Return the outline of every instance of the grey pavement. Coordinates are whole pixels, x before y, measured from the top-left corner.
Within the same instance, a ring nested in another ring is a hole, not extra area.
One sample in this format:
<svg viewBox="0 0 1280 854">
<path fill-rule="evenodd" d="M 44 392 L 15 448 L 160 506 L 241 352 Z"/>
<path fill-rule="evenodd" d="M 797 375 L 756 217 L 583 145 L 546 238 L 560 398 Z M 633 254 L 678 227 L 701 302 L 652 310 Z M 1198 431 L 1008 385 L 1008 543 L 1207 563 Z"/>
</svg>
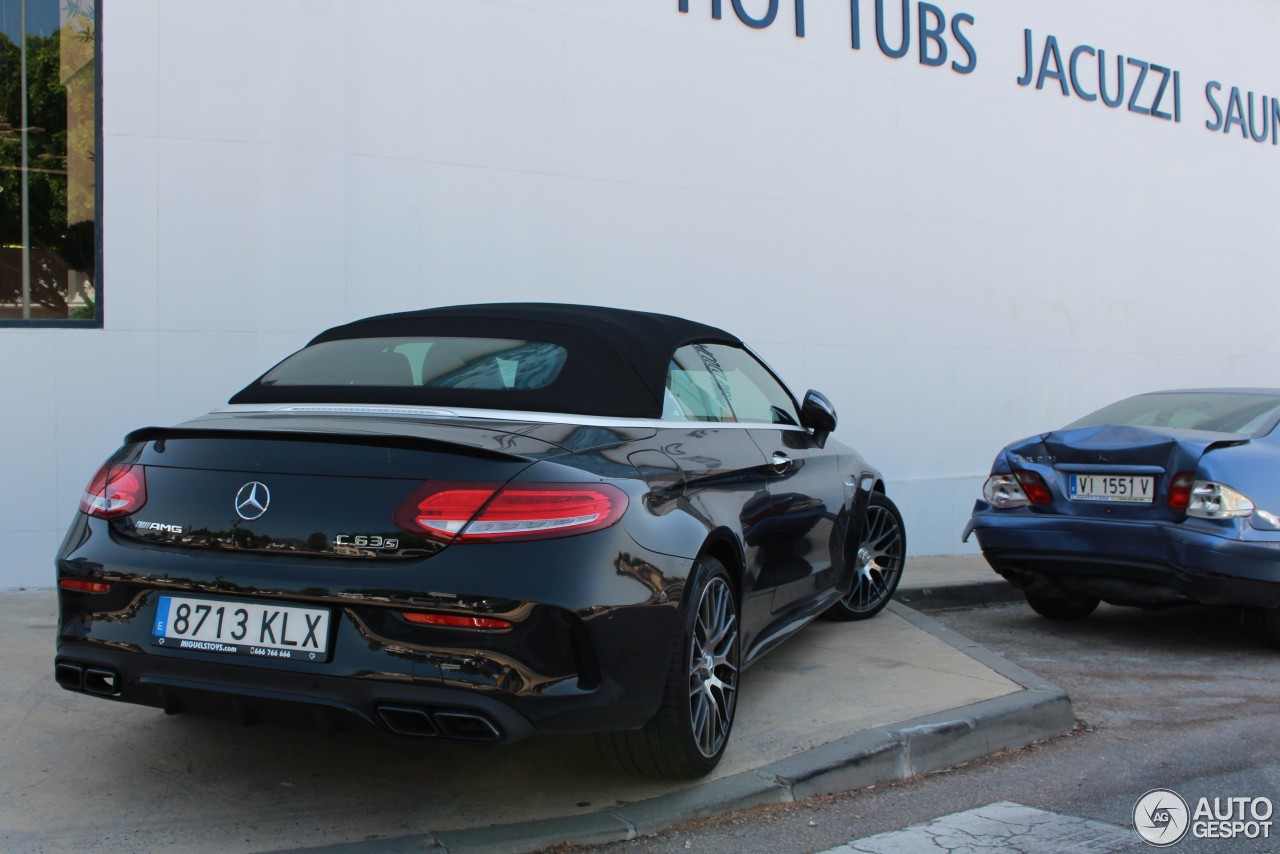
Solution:
<svg viewBox="0 0 1280 854">
<path fill-rule="evenodd" d="M 719 769 L 699 782 L 672 782 L 622 776 L 599 763 L 589 737 L 545 737 L 501 748 L 394 740 L 369 732 L 317 733 L 237 725 L 108 702 L 60 690 L 51 676 L 56 603 L 51 590 L 0 593 L 0 662 L 9 678 L 0 684 L 0 849 L 7 851 L 119 850 L 256 851 L 308 848 L 361 851 L 531 851 L 564 842 L 597 844 L 651 833 L 689 819 L 891 781 L 938 769 L 1068 731 L 1075 724 L 1071 702 L 1063 690 L 944 627 L 918 610 L 994 601 L 1011 594 L 980 557 L 912 558 L 907 569 L 898 602 L 873 620 L 849 625 L 817 621 L 746 673 L 732 742 Z"/>
<path fill-rule="evenodd" d="M 1055 854 L 1105 854 L 1135 849 L 1134 830 L 1074 816 L 1063 815 L 1006 801 L 952 814 L 900 830 L 869 837 L 829 850 L 822 854 L 918 854 L 932 852 L 955 854 L 972 851 L 1001 852 L 1051 852 Z"/>
</svg>

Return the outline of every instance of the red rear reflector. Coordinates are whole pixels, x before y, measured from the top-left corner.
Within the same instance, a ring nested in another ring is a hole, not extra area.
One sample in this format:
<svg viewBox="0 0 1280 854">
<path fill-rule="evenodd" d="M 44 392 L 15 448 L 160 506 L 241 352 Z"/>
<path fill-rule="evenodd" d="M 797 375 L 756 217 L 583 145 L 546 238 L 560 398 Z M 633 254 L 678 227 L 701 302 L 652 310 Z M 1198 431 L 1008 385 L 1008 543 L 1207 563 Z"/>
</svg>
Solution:
<svg viewBox="0 0 1280 854">
<path fill-rule="evenodd" d="M 620 489 L 606 484 L 546 483 L 517 483 L 504 486 L 491 483 L 442 483 L 428 482 L 417 489 L 396 510 L 392 518 L 401 529 L 444 542 L 476 542 L 519 541 L 570 536 L 606 528 L 615 523 L 626 509 L 627 497 Z"/>
<path fill-rule="evenodd" d="M 472 616 L 453 615 L 418 612 L 402 612 L 402 615 L 407 621 L 418 624 L 449 627 L 489 629 L 507 629 L 513 625 L 507 620 Z"/>
<path fill-rule="evenodd" d="M 59 581 L 59 587 L 63 589 L 94 593 L 104 593 L 110 590 L 111 584 L 105 582 L 76 579 L 63 579 Z"/>
<path fill-rule="evenodd" d="M 1171 480 L 1167 499 L 1167 503 L 1171 508 L 1184 510 L 1188 508 L 1191 494 L 1195 481 L 1195 472 L 1182 472 L 1175 475 Z"/>
<path fill-rule="evenodd" d="M 1040 475 L 1036 472 L 1020 470 L 1015 472 L 1017 479 L 1028 499 L 1032 504 L 1043 505 L 1052 503 L 1052 494 Z"/>
<path fill-rule="evenodd" d="M 134 513 L 144 505 L 147 499 L 144 466 L 113 463 L 107 463 L 102 466 L 90 481 L 81 498 L 80 509 L 89 515 L 105 519 L 110 519 Z"/>
</svg>

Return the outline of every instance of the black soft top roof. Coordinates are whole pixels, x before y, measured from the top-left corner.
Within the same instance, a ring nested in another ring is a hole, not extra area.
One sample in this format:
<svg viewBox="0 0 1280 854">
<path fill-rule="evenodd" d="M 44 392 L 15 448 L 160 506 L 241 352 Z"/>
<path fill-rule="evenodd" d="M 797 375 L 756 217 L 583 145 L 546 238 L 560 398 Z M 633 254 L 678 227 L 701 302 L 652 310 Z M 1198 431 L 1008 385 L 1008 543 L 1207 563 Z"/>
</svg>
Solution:
<svg viewBox="0 0 1280 854">
<path fill-rule="evenodd" d="M 230 403 L 370 403 L 527 410 L 624 417 L 660 417 L 670 356 L 679 347 L 696 341 L 741 345 L 740 339 L 716 327 L 668 315 L 596 306 L 544 303 L 499 303 L 443 307 L 369 317 L 327 330 L 314 337 L 307 346 L 351 338 L 436 337 L 477 337 L 550 342 L 564 347 L 568 355 L 561 373 L 547 386 L 536 390 L 333 385 L 280 387 L 260 384 L 261 377 L 231 398 Z"/>
</svg>

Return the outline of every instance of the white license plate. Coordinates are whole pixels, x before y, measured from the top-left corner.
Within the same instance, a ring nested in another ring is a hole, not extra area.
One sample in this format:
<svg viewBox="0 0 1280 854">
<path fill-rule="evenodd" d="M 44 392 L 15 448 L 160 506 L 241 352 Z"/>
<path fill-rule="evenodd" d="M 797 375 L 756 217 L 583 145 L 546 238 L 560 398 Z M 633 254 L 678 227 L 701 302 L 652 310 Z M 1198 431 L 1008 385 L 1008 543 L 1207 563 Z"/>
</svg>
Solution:
<svg viewBox="0 0 1280 854">
<path fill-rule="evenodd" d="M 1154 476 L 1093 474 L 1071 474 L 1069 481 L 1069 496 L 1071 500 L 1084 501 L 1137 503 L 1149 504 L 1153 502 Z"/>
<path fill-rule="evenodd" d="M 168 648 L 301 661 L 325 661 L 327 657 L 330 613 L 327 609 L 205 599 L 164 595 L 159 597 L 152 633 L 154 644 Z"/>
</svg>

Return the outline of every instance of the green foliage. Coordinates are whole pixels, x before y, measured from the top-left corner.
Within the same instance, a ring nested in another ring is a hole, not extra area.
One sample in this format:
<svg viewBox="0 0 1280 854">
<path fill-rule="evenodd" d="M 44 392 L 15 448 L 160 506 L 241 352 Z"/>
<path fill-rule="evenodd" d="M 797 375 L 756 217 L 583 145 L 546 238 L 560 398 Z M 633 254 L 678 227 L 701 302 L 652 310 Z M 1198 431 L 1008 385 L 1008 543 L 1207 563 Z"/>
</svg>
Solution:
<svg viewBox="0 0 1280 854">
<path fill-rule="evenodd" d="M 69 21 L 73 28 L 75 37 L 81 42 L 93 43 L 95 36 L 94 22 L 95 14 L 95 6 L 91 3 L 85 3 L 80 0 L 67 0 L 64 7 Z"/>
<path fill-rule="evenodd" d="M 27 35 L 27 69 L 28 91 L 27 112 L 30 213 L 31 244 L 33 248 L 56 249 L 66 229 L 67 191 L 66 167 L 67 117 L 66 89 L 60 82 L 60 33 L 47 36 Z M 21 110 L 21 60 L 19 47 L 6 37 L 0 35 L 0 120 L 3 133 L 0 138 L 0 243 L 10 246 L 21 244 L 21 129 L 23 125 Z"/>
<path fill-rule="evenodd" d="M 92 280 L 95 274 L 95 225 L 91 218 L 69 223 L 68 134 L 68 90 L 62 75 L 73 72 L 63 54 L 63 38 L 93 44 L 93 5 L 67 0 L 68 24 L 49 35 L 26 35 L 27 112 L 25 123 L 22 113 L 22 66 L 20 45 L 0 33 L 0 303 L 20 300 L 22 231 L 22 130 L 27 130 L 28 245 L 31 257 L 31 301 L 64 316 L 68 310 L 65 294 L 69 270 L 81 271 Z M 77 204 L 74 218 L 93 217 L 92 208 L 82 201 Z M 91 133 L 94 111 L 91 105 L 72 105 L 88 118 Z M 77 130 L 80 145 L 93 138 Z M 74 47 L 71 56 L 85 56 L 83 47 Z M 80 155 L 92 159 L 92 149 Z M 91 82 L 80 91 L 92 92 Z M 78 198 L 87 199 L 82 189 Z"/>
</svg>

